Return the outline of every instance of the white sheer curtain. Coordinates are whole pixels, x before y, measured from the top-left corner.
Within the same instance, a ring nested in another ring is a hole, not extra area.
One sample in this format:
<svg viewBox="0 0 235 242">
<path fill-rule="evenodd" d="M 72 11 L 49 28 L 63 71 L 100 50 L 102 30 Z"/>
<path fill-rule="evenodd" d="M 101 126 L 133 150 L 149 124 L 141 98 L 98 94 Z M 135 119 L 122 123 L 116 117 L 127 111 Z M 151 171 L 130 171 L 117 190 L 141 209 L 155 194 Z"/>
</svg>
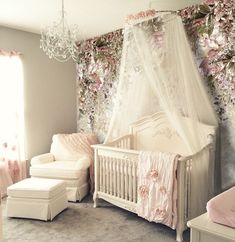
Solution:
<svg viewBox="0 0 235 242">
<path fill-rule="evenodd" d="M 186 36 L 182 22 L 180 17 L 174 14 L 166 14 L 162 15 L 156 14 L 153 18 L 140 22 L 134 21 L 125 27 L 123 48 L 116 102 L 105 143 L 128 133 L 129 125 L 143 116 L 152 114 L 159 111 L 165 112 L 170 122 L 184 142 L 187 149 L 187 155 L 194 154 L 198 152 L 209 143 L 208 139 L 200 128 L 200 122 L 217 127 L 218 125 L 216 116 L 211 104 L 206 88 L 200 77 L 197 67 Z M 199 204 L 204 204 L 208 201 L 208 197 L 202 197 L 198 188 L 202 187 L 208 190 L 209 194 L 213 192 L 213 185 L 212 181 L 204 181 L 197 177 L 191 176 L 191 185 L 194 191 L 198 191 L 198 193 L 192 195 L 192 199 L 193 213 L 198 214 L 202 213 Z M 192 168 L 197 170 L 196 174 L 203 172 L 210 172 L 214 167 L 203 167 L 199 166 L 197 160 L 209 160 L 209 150 L 207 149 L 195 157 Z M 186 122 L 184 117 L 189 117 L 192 122 Z"/>
<path fill-rule="evenodd" d="M 6 190 L 8 186 L 26 177 L 26 167 L 24 143 L 24 119 L 23 84 L 23 74 L 22 63 L 18 52 L 8 52 L 0 51 L 0 113 L 1 111 L 0 120 L 0 187 L 2 195 L 6 195 Z"/>
<path fill-rule="evenodd" d="M 189 153 L 194 153 L 200 150 L 207 142 L 207 137 L 200 136 L 200 131 L 197 126 L 198 122 L 202 122 L 206 124 L 217 126 L 217 121 L 215 113 L 212 107 L 205 87 L 198 72 L 180 17 L 174 14 L 166 14 L 140 23 L 129 24 L 125 29 L 124 44 L 121 66 L 117 98 L 106 141 L 109 141 L 122 135 L 128 133 L 129 124 L 141 117 L 145 115 L 153 114 L 158 111 L 164 111 L 167 115 L 170 121 L 184 141 L 188 149 Z M 193 127 L 184 122 L 182 116 L 190 117 L 194 122 Z"/>
</svg>

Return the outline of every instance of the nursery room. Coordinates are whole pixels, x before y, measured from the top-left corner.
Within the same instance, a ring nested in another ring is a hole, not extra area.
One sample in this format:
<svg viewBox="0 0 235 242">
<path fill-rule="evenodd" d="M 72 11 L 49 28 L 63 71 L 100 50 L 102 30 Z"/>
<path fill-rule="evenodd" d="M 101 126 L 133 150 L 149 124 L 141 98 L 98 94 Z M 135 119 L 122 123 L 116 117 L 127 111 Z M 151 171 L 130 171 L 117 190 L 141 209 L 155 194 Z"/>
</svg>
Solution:
<svg viewBox="0 0 235 242">
<path fill-rule="evenodd" d="M 235 0 L 229 0 L 87 0 L 53 0 L 47 1 L 31 0 L 0 0 L 0 242 L 66 242 L 129 242 L 133 241 L 164 242 L 235 242 L 235 40 Z"/>
</svg>

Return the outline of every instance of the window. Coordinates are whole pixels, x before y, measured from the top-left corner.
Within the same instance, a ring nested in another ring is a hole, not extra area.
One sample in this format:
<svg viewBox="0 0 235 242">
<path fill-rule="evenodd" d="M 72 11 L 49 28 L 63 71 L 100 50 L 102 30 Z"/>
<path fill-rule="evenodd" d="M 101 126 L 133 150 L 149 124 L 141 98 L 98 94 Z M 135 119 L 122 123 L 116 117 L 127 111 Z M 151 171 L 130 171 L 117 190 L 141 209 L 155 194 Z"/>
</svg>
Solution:
<svg viewBox="0 0 235 242">
<path fill-rule="evenodd" d="M 26 167 L 24 147 L 24 113 L 23 78 L 22 60 L 16 52 L 7 53 L 0 50 L 0 188 L 2 195 L 5 195 L 8 186 L 26 177 Z"/>
<path fill-rule="evenodd" d="M 2 144 L 0 157 L 3 158 L 4 153 L 12 151 L 14 151 L 10 153 L 15 153 L 17 148 L 17 156 L 24 157 L 24 113 L 23 90 L 23 76 L 22 63 L 20 57 L 17 55 L 0 55 L 0 113 L 0 143 Z M 15 156 L 14 159 L 18 159 Z"/>
</svg>

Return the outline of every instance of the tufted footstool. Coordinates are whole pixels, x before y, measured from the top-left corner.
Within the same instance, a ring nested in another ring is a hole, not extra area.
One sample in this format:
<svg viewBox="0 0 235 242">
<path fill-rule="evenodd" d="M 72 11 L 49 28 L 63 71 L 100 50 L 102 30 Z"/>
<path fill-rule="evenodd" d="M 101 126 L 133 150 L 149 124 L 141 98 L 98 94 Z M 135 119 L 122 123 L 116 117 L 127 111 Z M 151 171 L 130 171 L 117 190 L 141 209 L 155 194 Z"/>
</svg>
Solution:
<svg viewBox="0 0 235 242">
<path fill-rule="evenodd" d="M 16 217 L 36 219 L 43 220 L 51 220 L 58 214 L 62 211 L 67 208 L 67 199 L 65 182 L 61 180 L 50 179 L 38 178 L 28 178 L 10 186 L 7 190 L 6 212 L 8 217 Z"/>
</svg>

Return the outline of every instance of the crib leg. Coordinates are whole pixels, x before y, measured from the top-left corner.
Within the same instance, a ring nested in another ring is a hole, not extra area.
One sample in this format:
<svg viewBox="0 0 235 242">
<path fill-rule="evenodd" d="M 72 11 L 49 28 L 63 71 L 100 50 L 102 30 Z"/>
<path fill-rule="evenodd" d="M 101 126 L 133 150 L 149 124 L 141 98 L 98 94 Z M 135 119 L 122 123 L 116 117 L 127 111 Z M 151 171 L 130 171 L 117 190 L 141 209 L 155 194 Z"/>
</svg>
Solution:
<svg viewBox="0 0 235 242">
<path fill-rule="evenodd" d="M 183 225 L 178 225 L 176 231 L 176 241 L 178 242 L 182 242 L 183 241 L 183 237 L 184 227 Z"/>
<path fill-rule="evenodd" d="M 93 207 L 96 208 L 98 207 L 98 198 L 97 193 L 94 193 L 93 198 L 94 203 Z"/>
</svg>

